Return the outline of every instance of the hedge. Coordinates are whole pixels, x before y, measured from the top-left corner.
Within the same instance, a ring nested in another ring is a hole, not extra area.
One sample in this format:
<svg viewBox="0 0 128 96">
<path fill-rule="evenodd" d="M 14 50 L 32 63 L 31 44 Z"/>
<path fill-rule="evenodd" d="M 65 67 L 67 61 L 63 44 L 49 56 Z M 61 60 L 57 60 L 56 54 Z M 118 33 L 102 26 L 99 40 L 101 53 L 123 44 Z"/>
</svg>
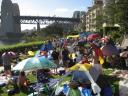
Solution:
<svg viewBox="0 0 128 96">
<path fill-rule="evenodd" d="M 39 42 L 35 42 L 25 43 L 21 43 L 13 45 L 10 45 L 0 46 L 0 52 L 13 50 L 18 48 L 20 51 L 20 48 L 26 48 L 36 46 L 38 47 L 45 43 L 45 41 L 37 41 Z"/>
<path fill-rule="evenodd" d="M 37 42 L 23 43 L 16 44 L 14 45 L 10 45 L 0 46 L 0 56 L 2 56 L 2 54 L 6 51 L 20 52 L 25 52 L 26 48 L 28 50 L 34 50 L 32 51 L 38 50 L 41 46 L 43 44 L 47 42 L 45 41 L 39 41 Z M 0 61 L 1 63 L 1 59 L 0 57 Z"/>
</svg>

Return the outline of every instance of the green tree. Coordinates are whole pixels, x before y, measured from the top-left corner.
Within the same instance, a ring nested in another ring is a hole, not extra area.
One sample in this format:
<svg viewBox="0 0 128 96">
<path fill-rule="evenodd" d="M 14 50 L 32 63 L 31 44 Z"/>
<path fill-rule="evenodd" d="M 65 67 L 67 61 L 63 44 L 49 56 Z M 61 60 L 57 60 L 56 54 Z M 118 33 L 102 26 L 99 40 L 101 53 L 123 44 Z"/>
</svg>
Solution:
<svg viewBox="0 0 128 96">
<path fill-rule="evenodd" d="M 108 0 L 105 7 L 104 8 L 104 20 L 108 25 L 113 26 L 115 24 L 116 12 L 117 12 L 116 7 L 115 0 Z"/>
<path fill-rule="evenodd" d="M 112 26 L 115 24 L 119 24 L 120 26 L 121 32 L 127 34 L 128 34 L 128 0 L 108 0 L 108 4 L 107 2 L 105 9 L 104 7 L 105 16 L 104 14 L 105 17 L 104 17 L 107 24 L 110 24 Z"/>
<path fill-rule="evenodd" d="M 43 31 L 43 35 L 50 36 L 63 36 L 63 28 L 59 25 L 51 25 L 49 26 L 48 26 L 45 28 L 41 30 L 41 35 L 42 33 Z"/>
<path fill-rule="evenodd" d="M 116 22 L 119 23 L 120 27 L 121 25 L 121 29 L 122 33 L 127 34 L 128 34 L 128 0 L 116 0 L 116 5 L 117 11 L 116 18 Z"/>
</svg>

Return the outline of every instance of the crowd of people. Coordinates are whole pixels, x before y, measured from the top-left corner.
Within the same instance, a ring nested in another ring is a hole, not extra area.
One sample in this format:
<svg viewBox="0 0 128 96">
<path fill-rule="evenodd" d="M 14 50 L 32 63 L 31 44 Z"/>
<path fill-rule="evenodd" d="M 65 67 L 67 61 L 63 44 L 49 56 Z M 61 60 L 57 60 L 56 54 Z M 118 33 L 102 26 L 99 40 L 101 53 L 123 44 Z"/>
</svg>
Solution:
<svg viewBox="0 0 128 96">
<path fill-rule="evenodd" d="M 121 61 L 120 55 L 114 54 L 110 56 L 104 56 L 104 54 L 102 52 L 101 47 L 107 45 L 111 45 L 116 47 L 115 45 L 109 37 L 108 40 L 110 41 L 102 43 L 101 40 L 102 39 L 97 38 L 94 40 L 88 40 L 84 38 L 72 38 L 70 39 L 63 38 L 59 39 L 55 39 L 51 41 L 50 40 L 45 44 L 44 44 L 41 46 L 39 54 L 36 56 L 42 56 L 52 61 L 56 64 L 57 64 L 57 68 L 55 69 L 54 70 L 54 74 L 57 75 L 58 75 L 60 71 L 59 72 L 58 68 L 63 67 L 65 72 L 71 71 L 72 75 L 72 78 L 69 84 L 70 89 L 73 89 L 68 92 L 69 94 L 68 96 L 81 96 L 80 94 L 81 94 L 78 89 L 79 86 L 82 86 L 83 89 L 80 90 L 82 90 L 87 89 L 91 89 L 91 83 L 87 75 L 82 71 L 80 71 L 74 68 L 78 68 L 79 69 L 81 65 L 84 65 L 89 72 L 94 81 L 100 86 L 101 90 L 101 94 L 104 96 L 112 96 L 112 89 L 109 83 L 106 79 L 103 73 L 102 67 L 105 65 L 110 65 L 110 67 L 112 67 L 117 65 L 121 66 L 117 63 L 116 65 L 115 61 L 119 60 L 119 57 Z M 16 87 L 16 88 L 25 89 L 27 88 L 30 83 L 27 79 L 24 71 L 21 71 L 16 79 L 17 79 L 15 83 Z M 13 59 L 10 54 L 9 55 L 6 51 L 2 57 L 3 62 L 4 70 L 6 77 L 9 75 L 12 76 L 11 69 L 11 59 Z M 40 69 L 38 70 L 37 71 L 37 82 L 42 83 L 47 83 L 50 77 L 48 76 L 51 75 L 51 70 L 47 69 Z M 126 67 L 128 67 L 128 54 L 127 57 L 124 58 L 126 64 Z M 90 92 L 88 96 L 93 96 L 95 92 L 89 91 Z M 128 51 L 128 49 L 123 50 L 126 51 Z M 74 93 L 74 90 L 78 90 L 76 91 Z M 82 96 L 86 96 L 87 95 L 82 95 Z M 59 95 L 62 96 L 62 95 L 63 94 Z M 71 94 L 73 94 L 75 95 L 71 95 Z M 102 80 L 102 84 L 101 82 Z"/>
</svg>

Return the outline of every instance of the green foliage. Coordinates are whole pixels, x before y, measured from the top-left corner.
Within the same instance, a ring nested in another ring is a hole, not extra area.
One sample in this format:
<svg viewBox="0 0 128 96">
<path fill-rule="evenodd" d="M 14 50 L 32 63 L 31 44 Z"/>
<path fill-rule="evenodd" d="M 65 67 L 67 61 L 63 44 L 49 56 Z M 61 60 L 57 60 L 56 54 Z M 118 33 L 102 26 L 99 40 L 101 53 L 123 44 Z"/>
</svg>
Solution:
<svg viewBox="0 0 128 96">
<path fill-rule="evenodd" d="M 63 30 L 62 26 L 58 25 L 60 24 L 56 24 L 54 25 L 48 26 L 45 28 L 44 28 L 40 31 L 40 35 L 44 34 L 42 35 L 44 36 L 48 36 L 46 35 L 50 36 L 54 36 L 52 37 L 59 36 L 63 36 Z"/>
<path fill-rule="evenodd" d="M 25 33 L 22 39 L 26 42 L 34 42 L 41 41 L 45 41 L 49 39 L 61 37 L 63 36 L 64 28 L 62 27 L 65 27 L 60 25 L 62 24 L 56 23 L 51 25 L 50 25 L 45 28 L 44 28 L 39 31 L 35 31 L 27 33 Z"/>
<path fill-rule="evenodd" d="M 107 7 L 106 5 L 104 12 L 105 10 L 106 18 L 106 22 L 110 24 L 110 25 L 119 24 L 120 26 L 121 31 L 123 34 L 122 35 L 124 35 L 124 33 L 126 33 L 128 34 L 128 0 L 108 0 L 108 2 Z"/>
<path fill-rule="evenodd" d="M 2 53 L 6 51 L 11 51 L 9 50 L 14 51 L 16 52 L 17 51 L 24 51 L 26 47 L 27 48 L 31 48 L 35 46 L 37 46 L 37 49 L 39 47 L 44 43 L 46 42 L 43 41 L 39 41 L 37 42 L 23 43 L 21 43 L 13 45 L 5 45 L 0 47 L 0 53 Z"/>
<path fill-rule="evenodd" d="M 116 12 L 117 14 L 116 9 L 116 7 L 115 0 L 109 0 L 107 1 L 108 3 L 107 2 L 106 6 L 104 10 L 105 14 L 105 22 L 109 23 L 110 25 L 114 25 L 115 24 L 116 16 Z"/>
<path fill-rule="evenodd" d="M 112 39 L 117 42 L 120 42 L 121 35 L 119 31 L 110 31 L 112 32 L 108 33 L 108 35 L 111 35 Z"/>
</svg>

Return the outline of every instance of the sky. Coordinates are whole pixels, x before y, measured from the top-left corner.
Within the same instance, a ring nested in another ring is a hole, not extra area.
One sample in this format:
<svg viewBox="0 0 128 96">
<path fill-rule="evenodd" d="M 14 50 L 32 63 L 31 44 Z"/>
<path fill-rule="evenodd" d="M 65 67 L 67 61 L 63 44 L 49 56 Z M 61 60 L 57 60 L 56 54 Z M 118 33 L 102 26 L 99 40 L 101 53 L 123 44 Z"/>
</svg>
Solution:
<svg viewBox="0 0 128 96">
<path fill-rule="evenodd" d="M 30 16 L 50 16 L 65 17 L 71 17 L 73 16 L 73 12 L 76 11 L 85 11 L 88 9 L 86 8 L 92 5 L 92 0 L 12 0 L 13 3 L 18 3 L 20 9 L 20 13 L 21 15 Z M 22 27 L 22 30 L 27 29 L 33 29 L 31 28 L 36 27 L 36 25 L 24 25 L 24 24 L 20 27 Z M 0 0 L 0 5 L 2 1 L 3 0 Z"/>
</svg>

